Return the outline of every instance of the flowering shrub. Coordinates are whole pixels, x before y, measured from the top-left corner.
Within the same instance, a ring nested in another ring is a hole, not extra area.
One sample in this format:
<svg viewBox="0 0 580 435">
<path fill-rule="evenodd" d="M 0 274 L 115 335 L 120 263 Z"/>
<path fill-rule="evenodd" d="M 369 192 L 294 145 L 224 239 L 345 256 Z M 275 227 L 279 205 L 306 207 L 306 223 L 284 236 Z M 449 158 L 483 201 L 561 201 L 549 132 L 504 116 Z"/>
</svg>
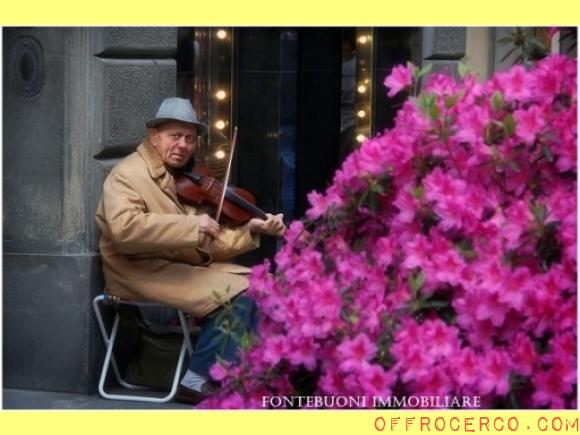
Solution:
<svg viewBox="0 0 580 435">
<path fill-rule="evenodd" d="M 203 403 L 205 407 L 241 408 L 262 407 L 262 396 L 320 395 L 325 396 L 480 396 L 483 407 L 575 407 L 576 369 L 576 130 L 577 108 L 576 61 L 556 54 L 537 63 L 530 71 L 519 65 L 480 84 L 468 72 L 459 83 L 448 75 L 432 74 L 420 95 L 407 100 L 397 115 L 395 127 L 367 141 L 346 159 L 326 193 L 310 193 L 306 222 L 293 221 L 285 237 L 285 244 L 276 256 L 274 275 L 268 262 L 253 269 L 250 291 L 261 309 L 261 320 L 257 342 L 246 346 L 240 365 L 216 364 L 211 375 L 224 385 L 219 394 Z M 420 74 L 412 65 L 397 67 L 385 81 L 391 95 L 414 86 Z"/>
</svg>

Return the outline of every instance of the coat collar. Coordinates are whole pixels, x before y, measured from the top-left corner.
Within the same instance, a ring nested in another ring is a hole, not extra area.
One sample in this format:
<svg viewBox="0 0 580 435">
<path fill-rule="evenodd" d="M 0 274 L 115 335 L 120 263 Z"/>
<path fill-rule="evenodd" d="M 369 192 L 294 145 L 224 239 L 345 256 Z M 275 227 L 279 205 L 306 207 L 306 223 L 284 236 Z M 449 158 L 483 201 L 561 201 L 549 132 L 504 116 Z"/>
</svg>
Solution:
<svg viewBox="0 0 580 435">
<path fill-rule="evenodd" d="M 142 157 L 146 164 L 151 177 L 159 186 L 163 192 L 167 195 L 183 210 L 183 206 L 179 200 L 176 193 L 175 180 L 173 176 L 166 168 L 160 156 L 148 138 L 145 138 L 141 144 L 137 147 L 137 153 Z"/>
<path fill-rule="evenodd" d="M 167 171 L 159 154 L 150 141 L 149 138 L 145 138 L 142 143 L 138 146 L 137 151 L 139 155 L 143 158 L 148 168 L 150 174 L 153 179 L 157 179 L 163 176 Z"/>
</svg>

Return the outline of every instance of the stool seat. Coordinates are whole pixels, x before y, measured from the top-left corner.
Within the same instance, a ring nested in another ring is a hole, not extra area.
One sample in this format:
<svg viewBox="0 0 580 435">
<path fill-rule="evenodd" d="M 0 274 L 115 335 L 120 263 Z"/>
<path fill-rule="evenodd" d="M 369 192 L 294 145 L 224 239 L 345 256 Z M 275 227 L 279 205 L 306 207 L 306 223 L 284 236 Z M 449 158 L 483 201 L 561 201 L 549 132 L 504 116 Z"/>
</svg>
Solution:
<svg viewBox="0 0 580 435">
<path fill-rule="evenodd" d="M 170 392 L 162 398 L 145 393 L 152 392 L 151 388 L 126 382 L 121 375 L 113 353 L 113 348 L 118 334 L 120 315 L 116 309 L 110 335 L 108 332 L 103 319 L 102 306 L 106 304 L 116 307 L 120 305 L 127 305 L 141 307 L 155 307 L 168 308 L 167 305 L 155 302 L 141 301 L 134 301 L 116 297 L 104 292 L 93 299 L 93 307 L 102 338 L 106 347 L 106 351 L 103 365 L 100 376 L 98 388 L 99 393 L 104 399 L 164 403 L 173 399 L 176 395 L 186 352 L 191 355 L 193 349 L 190 337 L 190 332 L 198 332 L 199 328 L 190 329 L 185 315 L 181 310 L 175 309 L 178 316 L 183 338 Z M 116 380 L 121 387 L 128 390 L 141 392 L 139 394 L 118 394 L 110 393 L 105 390 L 105 383 L 110 365 L 112 367 Z"/>
</svg>

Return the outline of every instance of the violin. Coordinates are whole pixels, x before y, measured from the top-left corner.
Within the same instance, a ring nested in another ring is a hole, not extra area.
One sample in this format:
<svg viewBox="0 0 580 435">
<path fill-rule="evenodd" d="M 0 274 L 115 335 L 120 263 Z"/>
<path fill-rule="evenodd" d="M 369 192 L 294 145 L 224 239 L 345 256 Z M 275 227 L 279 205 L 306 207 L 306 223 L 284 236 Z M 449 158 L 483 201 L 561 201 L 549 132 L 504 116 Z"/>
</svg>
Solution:
<svg viewBox="0 0 580 435">
<path fill-rule="evenodd" d="M 209 168 L 197 161 L 193 168 L 189 171 L 184 171 L 175 175 L 176 188 L 178 197 L 186 204 L 195 205 L 207 205 L 219 207 L 222 197 L 224 188 L 223 183 L 214 177 Z M 254 217 L 258 217 L 263 219 L 267 218 L 266 213 L 256 206 L 255 198 L 249 191 L 230 185 L 226 189 L 222 204 L 221 215 L 227 223 L 237 226 L 244 224 Z"/>
</svg>

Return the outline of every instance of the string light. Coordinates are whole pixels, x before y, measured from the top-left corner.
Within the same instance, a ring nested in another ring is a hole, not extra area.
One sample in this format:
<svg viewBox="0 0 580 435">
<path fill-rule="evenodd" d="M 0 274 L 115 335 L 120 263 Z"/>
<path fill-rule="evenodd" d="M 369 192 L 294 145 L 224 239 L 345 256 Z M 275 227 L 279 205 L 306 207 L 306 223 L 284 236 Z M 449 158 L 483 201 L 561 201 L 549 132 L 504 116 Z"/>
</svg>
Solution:
<svg viewBox="0 0 580 435">
<path fill-rule="evenodd" d="M 223 120 L 219 120 L 215 123 L 215 127 L 220 130 L 224 129 L 226 124 L 225 123 Z"/>
<path fill-rule="evenodd" d="M 218 90 L 215 95 L 219 100 L 223 100 L 225 99 L 227 95 L 225 91 L 223 90 Z"/>
<path fill-rule="evenodd" d="M 359 85 L 357 89 L 358 92 L 362 94 L 364 94 L 365 93 L 367 89 L 365 85 Z"/>
<path fill-rule="evenodd" d="M 360 143 L 362 143 L 366 138 L 367 137 L 362 134 L 360 134 L 356 136 L 356 140 Z"/>
<path fill-rule="evenodd" d="M 367 43 L 368 39 L 366 35 L 363 35 L 358 38 L 359 43 L 363 44 Z"/>
<path fill-rule="evenodd" d="M 360 110 L 357 112 L 357 116 L 360 118 L 364 118 L 366 116 L 366 112 L 364 110 Z"/>
<path fill-rule="evenodd" d="M 215 152 L 214 155 L 217 159 L 224 159 L 226 155 L 226 154 L 223 150 L 219 150 Z"/>
<path fill-rule="evenodd" d="M 227 36 L 227 32 L 225 30 L 221 29 L 217 31 L 216 36 L 220 39 L 225 39 Z"/>
</svg>

